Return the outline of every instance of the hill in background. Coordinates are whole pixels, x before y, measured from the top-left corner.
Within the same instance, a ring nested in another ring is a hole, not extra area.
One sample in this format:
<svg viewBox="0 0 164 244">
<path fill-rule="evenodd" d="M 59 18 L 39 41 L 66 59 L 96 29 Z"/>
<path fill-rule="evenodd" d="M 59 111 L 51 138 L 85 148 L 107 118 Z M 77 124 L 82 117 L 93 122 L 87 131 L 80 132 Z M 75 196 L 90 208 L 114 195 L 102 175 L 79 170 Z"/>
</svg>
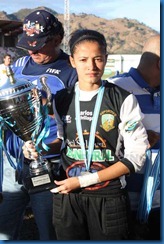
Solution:
<svg viewBox="0 0 164 244">
<path fill-rule="evenodd" d="M 98 17 L 95 15 L 90 15 L 83 13 L 78 14 L 70 14 L 70 33 L 76 29 L 83 28 L 88 28 L 96 30 L 102 32 L 106 38 L 108 46 L 108 53 L 113 54 L 140 54 L 143 46 L 145 42 L 149 37 L 158 33 L 158 32 L 134 19 L 122 18 L 118 18 L 110 20 Z M 34 9 L 22 9 L 17 12 L 8 15 L 5 11 L 0 12 L 0 19 L 19 20 L 23 21 L 24 17 L 34 10 L 39 9 L 45 9 L 53 14 L 64 24 L 64 14 L 59 14 L 55 11 L 49 8 L 43 7 L 39 7 Z"/>
</svg>

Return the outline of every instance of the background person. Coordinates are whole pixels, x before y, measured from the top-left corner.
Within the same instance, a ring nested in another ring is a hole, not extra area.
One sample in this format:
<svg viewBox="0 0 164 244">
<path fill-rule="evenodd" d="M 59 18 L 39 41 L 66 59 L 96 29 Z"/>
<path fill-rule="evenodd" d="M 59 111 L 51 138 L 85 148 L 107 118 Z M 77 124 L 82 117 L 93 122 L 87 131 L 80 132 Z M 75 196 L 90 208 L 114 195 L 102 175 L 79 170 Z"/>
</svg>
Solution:
<svg viewBox="0 0 164 244">
<path fill-rule="evenodd" d="M 41 89 L 40 78 L 43 75 L 47 77 L 47 83 L 53 95 L 59 90 L 72 85 L 76 82 L 77 78 L 76 70 L 69 65 L 69 56 L 60 49 L 60 47 L 64 34 L 62 23 L 50 13 L 44 10 L 36 10 L 25 17 L 23 25 L 23 34 L 17 45 L 17 47 L 27 50 L 29 55 L 19 58 L 13 65 L 14 74 L 16 79 L 27 79 Z M 3 201 L 0 205 L 0 239 L 5 240 L 15 240 L 19 239 L 19 234 L 25 210 L 30 201 L 30 203 L 34 216 L 39 232 L 40 240 L 55 240 L 56 238 L 55 231 L 52 224 L 52 194 L 48 191 L 32 194 L 28 194 L 25 188 L 22 188 L 22 175 L 28 168 L 28 161 L 22 162 L 18 165 L 16 160 L 15 163 L 17 170 L 11 167 L 6 157 L 4 157 L 3 193 Z M 8 131 L 6 134 L 6 141 L 9 151 L 15 158 L 21 148 L 20 140 Z M 50 134 L 46 141 L 47 144 L 51 144 L 56 137 L 56 123 L 53 117 L 53 114 L 50 110 Z M 51 162 L 55 153 L 49 151 L 47 156 Z M 42 92 L 43 99 L 46 99 L 44 92 Z M 12 150 L 16 147 L 16 151 Z"/>
<path fill-rule="evenodd" d="M 3 62 L 4 63 L 0 64 L 0 82 L 2 79 L 2 82 L 4 78 L 5 80 L 7 76 L 6 69 L 7 67 L 11 65 L 11 55 L 7 53 L 6 53 L 3 58 Z"/>
<path fill-rule="evenodd" d="M 141 110 L 144 115 L 143 124 L 147 130 L 149 142 L 151 147 L 152 155 L 153 162 L 160 147 L 160 35 L 154 35 L 147 40 L 144 45 L 142 52 L 141 58 L 137 68 L 130 67 L 129 72 L 117 75 L 109 79 L 109 82 L 113 83 L 134 94 L 138 100 Z M 153 200 L 152 209 L 149 216 L 148 222 L 148 226 L 150 229 L 148 233 L 143 231 L 142 232 L 143 237 L 152 240 L 160 240 L 160 189 L 157 189 Z M 136 216 L 136 212 L 138 208 L 141 190 L 143 186 L 144 174 L 145 167 L 141 172 L 134 174 L 127 178 L 128 182 L 128 187 L 131 203 L 132 209 L 134 212 L 134 216 Z M 135 237 L 139 239 L 139 236 Z M 143 226 L 140 227 L 143 228 Z"/>
<path fill-rule="evenodd" d="M 126 91 L 108 82 L 102 81 L 102 77 L 107 60 L 106 41 L 103 35 L 97 31 L 84 29 L 75 31 L 71 36 L 69 44 L 71 53 L 70 60 L 73 67 L 76 68 L 78 75 L 78 81 L 73 88 L 61 90 L 55 95 L 55 115 L 58 122 L 58 138 L 64 138 L 63 147 L 61 154 L 62 165 L 66 175 L 64 180 L 59 181 L 55 181 L 56 187 L 50 191 L 54 193 L 53 220 L 57 235 L 57 240 L 126 240 L 129 236 L 129 203 L 127 194 L 125 188 L 126 184 L 125 179 L 125 175 L 140 170 L 144 164 L 145 156 L 145 152 L 148 146 L 147 135 L 146 131 L 142 124 L 142 115 L 137 102 L 134 96 Z M 24 154 L 28 159 L 29 155 L 27 148 L 31 150 L 33 157 L 37 157 L 34 146 L 27 141 L 23 147 Z M 124 142 L 126 152 L 124 156 L 122 154 L 122 142 Z"/>
</svg>

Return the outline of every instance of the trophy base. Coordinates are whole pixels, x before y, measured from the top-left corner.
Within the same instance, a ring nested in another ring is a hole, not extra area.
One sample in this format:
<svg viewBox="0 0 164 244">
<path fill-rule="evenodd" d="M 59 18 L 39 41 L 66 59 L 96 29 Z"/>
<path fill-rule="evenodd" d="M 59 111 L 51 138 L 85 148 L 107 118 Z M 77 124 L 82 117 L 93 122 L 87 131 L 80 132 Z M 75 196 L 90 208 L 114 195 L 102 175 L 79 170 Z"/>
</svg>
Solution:
<svg viewBox="0 0 164 244">
<path fill-rule="evenodd" d="M 30 168 L 27 173 L 25 177 L 23 179 L 23 184 L 25 188 L 30 194 L 44 191 L 49 190 L 57 186 L 55 185 L 54 180 L 54 174 L 53 174 L 51 165 L 46 159 L 42 164 L 38 164 L 36 168 Z M 30 164 L 33 165 L 33 164 L 34 163 Z"/>
<path fill-rule="evenodd" d="M 29 194 L 40 192 L 52 189 L 53 188 L 57 186 L 55 185 L 53 177 L 49 174 L 51 173 L 46 173 L 48 174 L 37 175 L 39 176 L 33 176 L 35 177 L 31 176 L 27 177 L 23 183 L 24 187 L 25 187 Z"/>
</svg>

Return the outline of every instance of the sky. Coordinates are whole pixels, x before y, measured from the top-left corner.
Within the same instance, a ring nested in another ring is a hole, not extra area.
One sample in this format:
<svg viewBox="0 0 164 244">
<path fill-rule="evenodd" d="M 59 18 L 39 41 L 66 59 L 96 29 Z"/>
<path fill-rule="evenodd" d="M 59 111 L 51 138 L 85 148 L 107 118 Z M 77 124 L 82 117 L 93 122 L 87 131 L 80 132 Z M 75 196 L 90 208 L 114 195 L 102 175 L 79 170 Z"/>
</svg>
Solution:
<svg viewBox="0 0 164 244">
<path fill-rule="evenodd" d="M 100 17 L 107 19 L 123 18 L 125 17 L 129 19 L 135 19 L 159 32 L 160 32 L 160 4 L 160 0 L 69 0 L 70 13 L 80 14 L 79 13 L 93 14 Z M 0 0 L 0 11 L 4 11 L 9 14 L 19 11 L 20 9 L 27 8 L 32 9 L 37 7 L 44 6 L 52 9 L 59 13 L 64 13 L 64 0 L 30 0 L 26 1 L 22 0 Z"/>
</svg>

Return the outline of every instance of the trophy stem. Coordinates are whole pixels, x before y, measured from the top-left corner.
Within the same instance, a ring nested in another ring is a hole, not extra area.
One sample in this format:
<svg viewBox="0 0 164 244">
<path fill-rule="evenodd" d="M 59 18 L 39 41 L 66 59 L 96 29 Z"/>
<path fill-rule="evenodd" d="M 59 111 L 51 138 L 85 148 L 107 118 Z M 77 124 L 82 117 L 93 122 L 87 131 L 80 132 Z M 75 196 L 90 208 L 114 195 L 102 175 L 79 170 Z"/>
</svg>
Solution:
<svg viewBox="0 0 164 244">
<path fill-rule="evenodd" d="M 47 160 L 43 160 L 43 159 L 40 155 L 39 158 L 36 160 L 34 160 L 30 163 L 29 168 L 29 172 L 31 176 L 35 176 L 43 173 L 46 171 L 49 171 L 50 169 L 50 164 Z"/>
</svg>

